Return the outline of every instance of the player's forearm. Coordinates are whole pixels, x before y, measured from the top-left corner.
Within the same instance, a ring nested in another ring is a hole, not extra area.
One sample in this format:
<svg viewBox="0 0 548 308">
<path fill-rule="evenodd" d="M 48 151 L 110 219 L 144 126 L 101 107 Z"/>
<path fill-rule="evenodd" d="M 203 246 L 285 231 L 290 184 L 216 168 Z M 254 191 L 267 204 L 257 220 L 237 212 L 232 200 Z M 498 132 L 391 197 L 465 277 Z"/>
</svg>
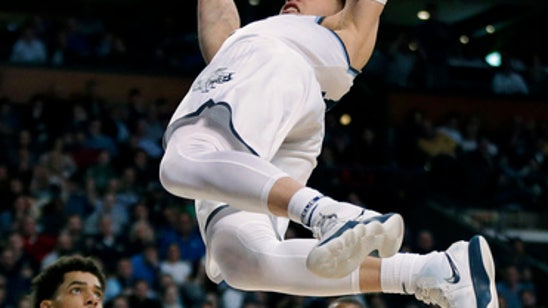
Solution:
<svg viewBox="0 0 548 308">
<path fill-rule="evenodd" d="M 233 0 L 198 0 L 198 38 L 201 52 L 206 64 L 210 62 L 228 36 L 234 31 L 240 27 L 240 17 L 236 6 Z"/>
</svg>

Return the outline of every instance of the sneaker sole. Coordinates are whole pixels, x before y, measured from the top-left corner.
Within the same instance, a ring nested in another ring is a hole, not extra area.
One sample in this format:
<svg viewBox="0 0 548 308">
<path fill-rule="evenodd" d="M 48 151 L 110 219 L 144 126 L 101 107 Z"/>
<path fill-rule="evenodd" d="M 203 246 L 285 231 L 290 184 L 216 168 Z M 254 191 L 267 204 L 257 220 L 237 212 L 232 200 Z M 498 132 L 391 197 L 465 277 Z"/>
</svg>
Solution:
<svg viewBox="0 0 548 308">
<path fill-rule="evenodd" d="M 402 244 L 404 232 L 404 225 L 403 218 L 398 214 L 392 213 L 371 218 L 362 222 L 354 221 L 350 221 L 343 225 L 335 234 L 321 242 L 310 252 L 306 261 L 307 268 L 312 272 L 321 277 L 328 278 L 340 278 L 346 276 L 356 269 L 368 255 L 375 251 L 383 258 L 392 256 L 398 252 Z"/>
<path fill-rule="evenodd" d="M 487 242 L 482 236 L 475 236 L 470 240 L 468 249 L 469 259 L 469 265 L 473 287 L 475 295 L 476 303 L 476 308 L 498 308 L 499 306 L 497 293 L 495 283 L 495 267 L 491 251 Z"/>
</svg>

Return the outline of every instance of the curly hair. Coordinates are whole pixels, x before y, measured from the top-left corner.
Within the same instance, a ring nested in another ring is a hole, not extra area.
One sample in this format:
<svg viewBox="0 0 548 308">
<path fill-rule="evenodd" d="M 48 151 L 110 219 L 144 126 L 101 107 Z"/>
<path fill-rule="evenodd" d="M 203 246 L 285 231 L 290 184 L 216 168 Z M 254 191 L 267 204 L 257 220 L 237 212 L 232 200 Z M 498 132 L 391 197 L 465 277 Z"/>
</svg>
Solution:
<svg viewBox="0 0 548 308">
<path fill-rule="evenodd" d="M 32 293 L 31 295 L 32 307 L 36 308 L 40 308 L 40 303 L 44 300 L 53 299 L 58 288 L 64 281 L 64 277 L 66 273 L 79 271 L 82 272 L 89 273 L 97 277 L 102 287 L 104 287 L 106 279 L 101 264 L 95 259 L 91 257 L 76 256 L 67 256 L 59 258 L 56 262 L 48 267 L 33 279 L 32 284 Z"/>
</svg>

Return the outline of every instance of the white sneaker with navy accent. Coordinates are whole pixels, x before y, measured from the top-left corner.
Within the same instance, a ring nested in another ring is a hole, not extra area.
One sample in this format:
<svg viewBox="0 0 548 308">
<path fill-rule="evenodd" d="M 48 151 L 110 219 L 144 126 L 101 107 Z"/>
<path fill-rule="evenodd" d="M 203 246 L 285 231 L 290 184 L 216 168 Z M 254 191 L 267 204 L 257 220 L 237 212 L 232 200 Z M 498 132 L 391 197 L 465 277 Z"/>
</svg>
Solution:
<svg viewBox="0 0 548 308">
<path fill-rule="evenodd" d="M 316 238 L 320 239 L 318 245 L 309 253 L 306 264 L 308 269 L 320 277 L 329 278 L 340 278 L 349 274 L 358 267 L 367 256 L 376 251 L 380 257 L 390 257 L 398 252 L 402 244 L 404 232 L 404 225 L 402 216 L 394 213 L 372 216 L 364 212 L 355 219 L 342 221 L 334 214 L 322 217 L 319 223 L 313 229 Z"/>
<path fill-rule="evenodd" d="M 430 260 L 420 271 L 416 281 L 415 297 L 428 304 L 435 304 L 443 308 L 499 308 L 498 299 L 495 283 L 495 269 L 492 255 L 487 241 L 481 236 L 474 236 L 469 242 L 459 241 L 450 246 L 444 253 L 440 253 Z"/>
</svg>

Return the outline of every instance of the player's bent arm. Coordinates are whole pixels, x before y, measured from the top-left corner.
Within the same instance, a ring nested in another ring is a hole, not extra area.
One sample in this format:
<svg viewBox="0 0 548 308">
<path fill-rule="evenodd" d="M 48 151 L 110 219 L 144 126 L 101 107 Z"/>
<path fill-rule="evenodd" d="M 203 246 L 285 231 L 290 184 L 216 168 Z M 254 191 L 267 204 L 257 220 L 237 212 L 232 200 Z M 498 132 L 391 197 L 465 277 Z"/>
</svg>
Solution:
<svg viewBox="0 0 548 308">
<path fill-rule="evenodd" d="M 198 0 L 198 39 L 201 52 L 206 63 L 210 62 L 220 48 L 223 43 L 236 29 L 240 28 L 240 17 L 236 6 L 233 0 Z"/>
<path fill-rule="evenodd" d="M 351 65 L 357 69 L 361 69 L 366 65 L 372 54 L 376 43 L 380 17 L 384 9 L 384 5 L 381 0 L 347 0 L 345 6 L 342 11 L 332 16 L 326 18 L 324 25 L 333 30 L 340 36 L 346 47 L 350 58 Z"/>
</svg>

